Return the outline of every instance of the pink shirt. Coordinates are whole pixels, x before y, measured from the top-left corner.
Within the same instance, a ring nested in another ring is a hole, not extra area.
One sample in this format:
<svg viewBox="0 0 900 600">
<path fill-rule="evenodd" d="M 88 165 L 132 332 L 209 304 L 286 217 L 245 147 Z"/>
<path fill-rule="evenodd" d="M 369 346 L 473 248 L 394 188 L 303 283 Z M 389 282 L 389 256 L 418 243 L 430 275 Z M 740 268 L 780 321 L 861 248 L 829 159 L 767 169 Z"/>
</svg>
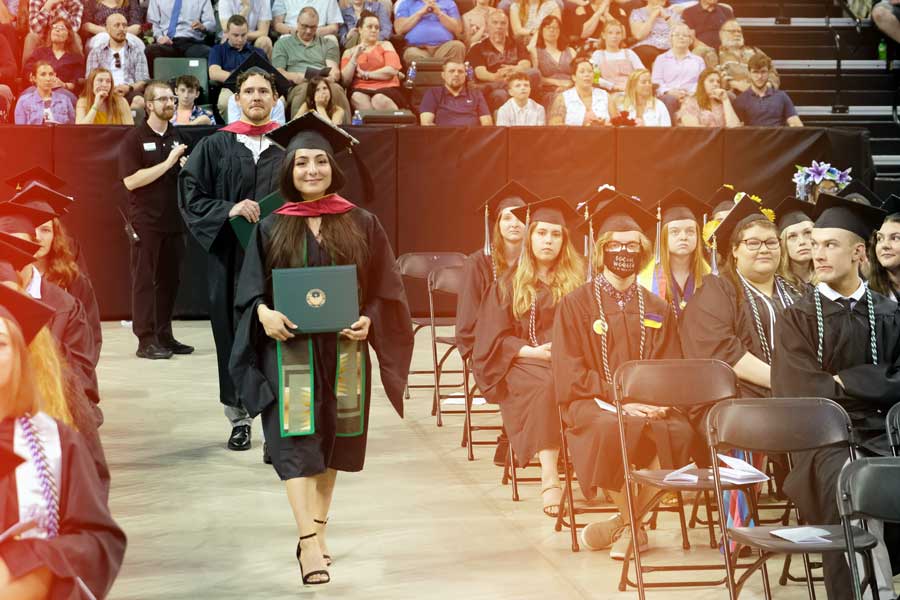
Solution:
<svg viewBox="0 0 900 600">
<path fill-rule="evenodd" d="M 684 57 L 680 59 L 675 56 L 671 49 L 656 58 L 652 70 L 652 82 L 657 86 L 657 93 L 660 97 L 667 91 L 675 89 L 682 89 L 693 95 L 696 88 L 699 75 L 706 67 L 705 62 L 698 56 L 690 52 Z"/>
</svg>

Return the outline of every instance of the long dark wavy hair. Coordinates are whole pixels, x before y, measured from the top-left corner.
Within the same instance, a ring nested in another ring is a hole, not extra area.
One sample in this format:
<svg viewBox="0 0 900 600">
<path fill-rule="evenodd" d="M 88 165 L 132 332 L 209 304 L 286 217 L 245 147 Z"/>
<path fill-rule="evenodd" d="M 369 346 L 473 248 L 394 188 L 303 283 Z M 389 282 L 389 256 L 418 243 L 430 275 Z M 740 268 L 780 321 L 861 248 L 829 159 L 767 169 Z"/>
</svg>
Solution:
<svg viewBox="0 0 900 600">
<path fill-rule="evenodd" d="M 893 287 L 887 269 L 881 265 L 876 254 L 877 237 L 878 231 L 874 231 L 870 237 L 867 251 L 869 266 L 869 271 L 867 283 L 869 288 L 888 297 L 893 297 Z M 889 215 L 884 219 L 884 223 L 900 223 L 900 213 L 894 213 Z"/>
<path fill-rule="evenodd" d="M 320 232 L 323 246 L 331 254 L 334 264 L 343 265 L 356 264 L 358 274 L 364 269 L 370 255 L 366 237 L 353 216 L 353 210 L 342 214 L 322 216 Z M 286 268 L 302 266 L 304 250 L 306 246 L 306 218 L 302 217 L 276 215 L 266 254 L 268 271 L 274 268 Z M 290 146 L 281 165 L 279 186 L 280 192 L 287 202 L 303 202 L 302 196 L 293 183 L 293 171 L 296 148 Z M 330 153 L 326 153 L 332 172 L 332 181 L 325 194 L 335 193 L 342 189 L 346 181 L 346 177 Z"/>
</svg>

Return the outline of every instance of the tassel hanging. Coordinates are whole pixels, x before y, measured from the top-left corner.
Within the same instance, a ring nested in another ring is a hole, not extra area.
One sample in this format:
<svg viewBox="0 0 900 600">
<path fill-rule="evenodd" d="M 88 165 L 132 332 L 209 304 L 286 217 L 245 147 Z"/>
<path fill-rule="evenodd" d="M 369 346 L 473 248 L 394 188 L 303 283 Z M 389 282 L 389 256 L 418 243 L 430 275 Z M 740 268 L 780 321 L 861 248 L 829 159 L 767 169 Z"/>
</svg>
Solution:
<svg viewBox="0 0 900 600">
<path fill-rule="evenodd" d="M 658 204 L 656 218 L 657 216 L 656 231 L 656 247 L 655 264 L 659 265 L 661 261 L 661 244 L 662 240 L 661 229 L 662 226 L 661 221 L 661 208 Z"/>
<path fill-rule="evenodd" d="M 717 254 L 717 240 L 714 234 L 711 240 L 712 241 L 711 264 L 711 271 L 713 275 L 718 275 Z"/>
<path fill-rule="evenodd" d="M 483 254 L 486 256 L 491 256 L 491 241 L 490 236 L 489 213 L 489 206 L 485 204 L 484 211 L 484 241 Z"/>
</svg>

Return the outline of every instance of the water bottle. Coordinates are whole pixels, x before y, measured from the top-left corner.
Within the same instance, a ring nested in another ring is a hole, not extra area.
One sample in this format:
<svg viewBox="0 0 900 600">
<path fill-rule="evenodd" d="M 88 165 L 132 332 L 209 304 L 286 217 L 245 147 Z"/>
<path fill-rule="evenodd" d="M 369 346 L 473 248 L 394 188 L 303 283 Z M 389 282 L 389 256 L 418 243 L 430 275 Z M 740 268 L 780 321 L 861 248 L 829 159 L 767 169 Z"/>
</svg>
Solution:
<svg viewBox="0 0 900 600">
<path fill-rule="evenodd" d="M 466 77 L 468 82 L 473 83 L 475 82 L 475 74 L 474 70 L 469 61 L 465 61 L 464 66 L 465 64 Z"/>
<path fill-rule="evenodd" d="M 414 60 L 410 65 L 407 74 L 406 80 L 403 85 L 408 89 L 412 89 L 415 85 L 416 69 L 416 63 Z"/>
<path fill-rule="evenodd" d="M 361 115 L 359 110 L 356 110 L 353 114 L 351 122 L 351 125 L 356 126 L 362 126 L 364 123 Z"/>
<path fill-rule="evenodd" d="M 878 59 L 882 61 L 887 61 L 887 42 L 882 38 L 878 45 Z"/>
</svg>

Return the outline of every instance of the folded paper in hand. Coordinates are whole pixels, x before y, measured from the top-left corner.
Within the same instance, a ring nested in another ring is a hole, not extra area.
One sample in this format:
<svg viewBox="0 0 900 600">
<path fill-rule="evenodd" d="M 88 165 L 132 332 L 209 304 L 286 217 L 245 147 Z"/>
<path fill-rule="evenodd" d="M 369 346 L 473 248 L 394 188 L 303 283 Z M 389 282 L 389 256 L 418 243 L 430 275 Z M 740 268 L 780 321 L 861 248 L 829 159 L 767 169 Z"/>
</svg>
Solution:
<svg viewBox="0 0 900 600">
<path fill-rule="evenodd" d="M 615 406 L 599 398 L 593 398 L 597 404 L 602 410 L 616 414 L 617 410 Z"/>
<path fill-rule="evenodd" d="M 742 460 L 728 455 L 717 454 L 718 458 L 728 466 L 719 468 L 720 475 L 723 482 L 735 484 L 742 484 L 759 483 L 768 481 L 768 475 Z M 691 463 L 666 475 L 664 481 L 673 483 L 678 482 L 697 483 L 699 470 L 695 464 Z M 710 470 L 706 478 L 711 479 L 712 475 Z"/>
<path fill-rule="evenodd" d="M 822 536 L 830 535 L 828 531 L 820 528 L 802 526 L 773 530 L 769 534 L 794 543 L 831 543 L 831 540 L 826 539 Z"/>
</svg>

